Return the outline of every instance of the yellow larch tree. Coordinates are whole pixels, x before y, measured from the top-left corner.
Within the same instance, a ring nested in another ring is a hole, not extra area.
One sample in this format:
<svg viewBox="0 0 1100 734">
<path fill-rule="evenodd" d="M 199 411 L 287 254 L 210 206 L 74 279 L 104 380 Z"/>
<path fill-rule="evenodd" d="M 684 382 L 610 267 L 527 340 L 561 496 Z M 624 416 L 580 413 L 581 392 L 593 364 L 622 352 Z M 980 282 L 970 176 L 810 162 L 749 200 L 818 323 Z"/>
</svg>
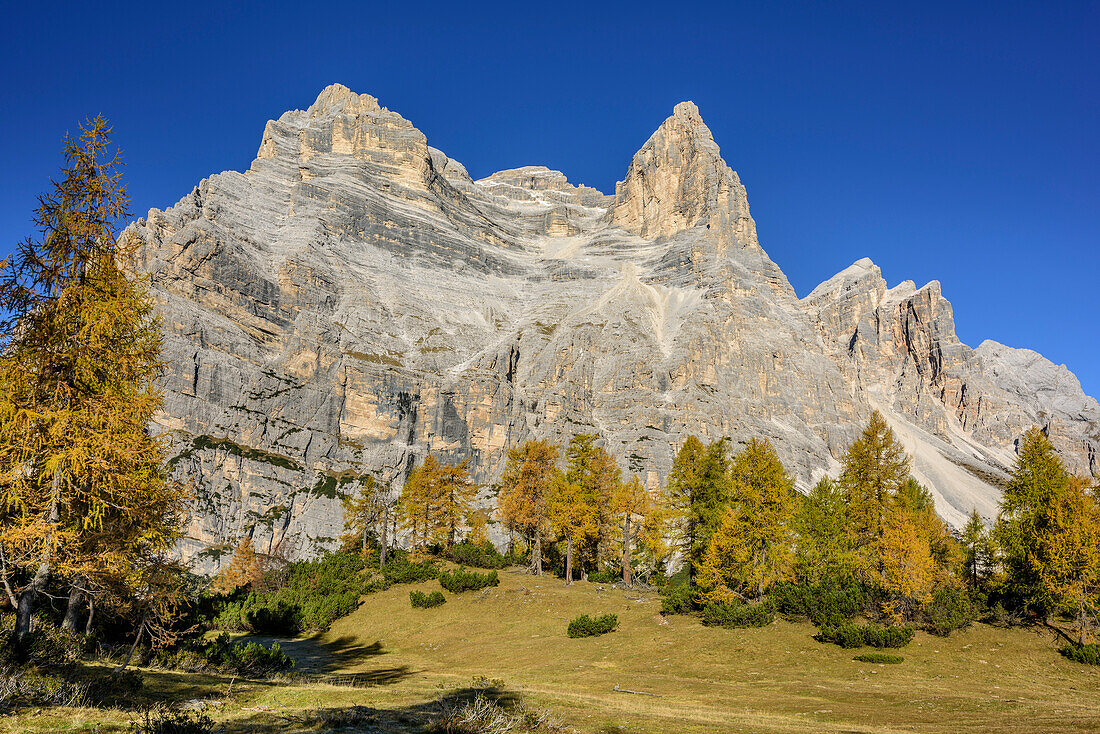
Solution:
<svg viewBox="0 0 1100 734">
<path fill-rule="evenodd" d="M 128 238 L 117 239 L 117 223 L 126 216 L 127 199 L 109 143 L 110 127 L 100 118 L 84 126 L 80 139 L 65 139 L 65 167 L 50 192 L 40 196 L 35 221 L 42 238 L 24 241 L 0 273 L 0 311 L 10 315 L 0 332 L 0 583 L 17 612 L 15 639 L 20 642 L 29 630 L 36 603 L 50 577 L 78 586 L 69 601 L 125 584 L 141 575 L 140 563 L 153 563 L 164 569 L 163 555 L 177 540 L 185 494 L 180 486 L 166 478 L 163 443 L 149 432 L 149 424 L 162 403 L 157 381 L 161 374 L 159 325 L 144 280 L 127 275 L 122 268 L 132 262 L 136 244 Z"/>
<path fill-rule="evenodd" d="M 501 482 L 499 505 L 505 525 L 525 536 L 531 548 L 531 573 L 542 576 L 542 541 L 549 529 L 547 499 L 551 488 L 561 473 L 558 463 L 560 454 L 558 447 L 550 442 L 542 440 L 530 440 L 509 450 Z"/>
</svg>

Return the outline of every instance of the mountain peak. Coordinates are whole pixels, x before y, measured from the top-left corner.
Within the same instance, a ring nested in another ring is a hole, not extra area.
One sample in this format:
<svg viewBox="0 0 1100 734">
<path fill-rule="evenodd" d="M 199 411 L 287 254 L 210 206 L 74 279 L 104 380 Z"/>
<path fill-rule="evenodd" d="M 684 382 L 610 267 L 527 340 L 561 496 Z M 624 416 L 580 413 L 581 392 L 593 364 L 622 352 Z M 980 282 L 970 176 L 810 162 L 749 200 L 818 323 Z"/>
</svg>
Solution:
<svg viewBox="0 0 1100 734">
<path fill-rule="evenodd" d="M 625 179 L 617 184 L 615 198 L 610 214 L 611 223 L 645 237 L 667 237 L 702 224 L 715 229 L 720 237 L 728 236 L 745 244 L 756 244 L 755 226 L 748 213 L 747 196 L 735 172 L 725 163 L 709 129 L 702 120 L 697 106 L 690 100 L 676 105 L 671 116 L 664 120 L 633 158 Z"/>
<path fill-rule="evenodd" d="M 349 114 L 359 114 L 363 112 L 377 112 L 382 110 L 377 98 L 367 94 L 359 94 L 340 83 L 335 83 L 327 86 L 321 91 L 316 100 L 310 107 L 308 111 L 311 117 L 318 117 L 331 110 L 342 108 Z"/>
</svg>

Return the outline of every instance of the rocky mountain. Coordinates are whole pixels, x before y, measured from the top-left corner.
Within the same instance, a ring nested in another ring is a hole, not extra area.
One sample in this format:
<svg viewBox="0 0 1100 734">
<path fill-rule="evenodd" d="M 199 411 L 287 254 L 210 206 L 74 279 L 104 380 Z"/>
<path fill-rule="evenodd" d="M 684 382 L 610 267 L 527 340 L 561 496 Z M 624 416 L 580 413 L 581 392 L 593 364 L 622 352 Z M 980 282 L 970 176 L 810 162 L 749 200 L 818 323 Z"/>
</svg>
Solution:
<svg viewBox="0 0 1100 734">
<path fill-rule="evenodd" d="M 309 107 L 268 123 L 249 171 L 214 174 L 167 211 L 152 210 L 128 229 L 143 241 L 141 266 L 151 275 L 166 329 L 167 401 L 158 426 L 172 438 L 175 473 L 194 484 L 198 498 L 184 551 L 201 569 L 215 568 L 219 548 L 250 532 L 260 548 L 280 546 L 292 556 L 307 555 L 329 544 L 343 525 L 338 495 L 355 476 L 370 472 L 399 486 L 407 470 L 430 450 L 452 460 L 470 458 L 487 508 L 508 447 L 533 436 L 564 442 L 576 432 L 598 432 L 623 467 L 657 490 L 683 437 L 770 438 L 803 490 L 829 472 L 875 408 L 884 413 L 914 457 L 914 473 L 932 488 L 940 513 L 957 525 L 973 507 L 991 518 L 1019 435 L 1034 423 L 1046 428 L 1074 470 L 1099 472 L 1100 408 L 1068 371 L 1031 352 L 986 342 L 974 351 L 956 338 L 951 307 L 935 281 L 919 289 L 907 281 L 891 289 L 870 259 L 857 262 L 800 299 L 760 245 L 741 179 L 726 163 L 694 103 L 681 103 L 635 155 L 613 196 L 569 183 L 563 174 L 539 166 L 507 170 L 476 181 L 407 121 L 372 98 L 333 84 Z"/>
</svg>

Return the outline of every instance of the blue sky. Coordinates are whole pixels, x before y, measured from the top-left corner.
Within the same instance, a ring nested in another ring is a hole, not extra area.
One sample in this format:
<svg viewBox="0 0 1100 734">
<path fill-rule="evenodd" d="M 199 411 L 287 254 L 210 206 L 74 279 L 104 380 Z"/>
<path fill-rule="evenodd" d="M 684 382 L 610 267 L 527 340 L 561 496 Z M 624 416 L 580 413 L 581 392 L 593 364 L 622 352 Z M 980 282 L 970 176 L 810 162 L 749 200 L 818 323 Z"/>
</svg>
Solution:
<svg viewBox="0 0 1100 734">
<path fill-rule="evenodd" d="M 746 184 L 762 244 L 801 294 L 864 255 L 881 265 L 888 282 L 939 280 L 953 304 L 960 338 L 974 347 L 985 338 L 1034 349 L 1076 371 L 1088 393 L 1100 396 L 1100 182 L 1100 3 L 884 3 L 585 3 L 377 4 L 332 2 L 321 4 L 271 2 L 262 4 L 5 3 L 0 41 L 0 154 L 0 255 L 29 233 L 34 198 L 60 164 L 60 138 L 83 118 L 100 113 L 110 118 L 128 163 L 126 174 L 136 216 L 176 202 L 207 174 L 248 167 L 267 119 L 310 104 L 322 87 L 334 80 L 375 96 L 425 131 L 430 143 L 463 163 L 476 178 L 507 167 L 540 163 L 563 171 L 571 180 L 611 191 L 635 152 L 679 100 L 695 100 L 727 159 Z"/>
</svg>

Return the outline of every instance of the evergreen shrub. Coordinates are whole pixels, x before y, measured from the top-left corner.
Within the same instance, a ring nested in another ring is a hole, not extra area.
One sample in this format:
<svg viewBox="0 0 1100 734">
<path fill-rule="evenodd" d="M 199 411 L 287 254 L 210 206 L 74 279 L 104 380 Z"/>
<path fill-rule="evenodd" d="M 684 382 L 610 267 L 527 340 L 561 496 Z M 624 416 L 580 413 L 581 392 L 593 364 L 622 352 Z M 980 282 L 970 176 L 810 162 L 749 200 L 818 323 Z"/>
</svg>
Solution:
<svg viewBox="0 0 1100 734">
<path fill-rule="evenodd" d="M 966 591 L 949 587 L 938 587 L 933 593 L 931 601 L 925 609 L 924 614 L 926 622 L 925 627 L 931 633 L 942 636 L 947 636 L 953 631 L 969 626 L 977 616 L 975 607 Z"/>
<path fill-rule="evenodd" d="M 487 575 L 473 571 L 468 571 L 461 567 L 454 570 L 441 573 L 439 579 L 441 586 L 452 593 L 460 593 L 465 591 L 476 590 L 499 585 L 499 579 L 496 571 L 490 571 Z"/>
<path fill-rule="evenodd" d="M 807 618 L 817 627 L 833 627 L 838 626 L 858 615 L 867 605 L 867 592 L 857 583 L 843 583 L 833 579 L 826 579 L 816 584 L 783 582 L 776 583 L 770 591 L 769 597 L 773 600 L 779 612 L 789 618 Z"/>
<path fill-rule="evenodd" d="M 431 608 L 439 606 L 445 603 L 446 599 L 440 591 L 433 591 L 430 594 L 418 591 L 410 591 L 410 602 L 412 607 L 417 608 Z"/>
<path fill-rule="evenodd" d="M 1100 644 L 1094 643 L 1085 645 L 1077 644 L 1070 644 L 1060 648 L 1060 653 L 1068 659 L 1079 663 L 1091 665 L 1100 665 Z"/>
<path fill-rule="evenodd" d="M 499 553 L 491 543 L 487 541 L 485 543 L 477 544 L 466 542 L 457 544 L 447 551 L 446 558 L 459 565 L 485 569 L 502 569 L 512 565 L 509 558 Z"/>
<path fill-rule="evenodd" d="M 570 638 L 577 638 L 603 635 L 615 630 L 618 623 L 617 614 L 607 614 L 599 617 L 591 617 L 587 615 L 583 615 L 569 622 L 567 633 Z"/>
<path fill-rule="evenodd" d="M 877 652 L 859 654 L 852 659 L 856 661 L 878 664 L 900 664 L 905 659 L 901 656 Z"/>
<path fill-rule="evenodd" d="M 734 604 L 707 603 L 703 610 L 703 624 L 707 626 L 719 626 L 729 628 L 739 628 L 762 627 L 772 623 L 775 618 L 775 607 L 769 600 L 755 604 L 738 603 Z"/>
</svg>

